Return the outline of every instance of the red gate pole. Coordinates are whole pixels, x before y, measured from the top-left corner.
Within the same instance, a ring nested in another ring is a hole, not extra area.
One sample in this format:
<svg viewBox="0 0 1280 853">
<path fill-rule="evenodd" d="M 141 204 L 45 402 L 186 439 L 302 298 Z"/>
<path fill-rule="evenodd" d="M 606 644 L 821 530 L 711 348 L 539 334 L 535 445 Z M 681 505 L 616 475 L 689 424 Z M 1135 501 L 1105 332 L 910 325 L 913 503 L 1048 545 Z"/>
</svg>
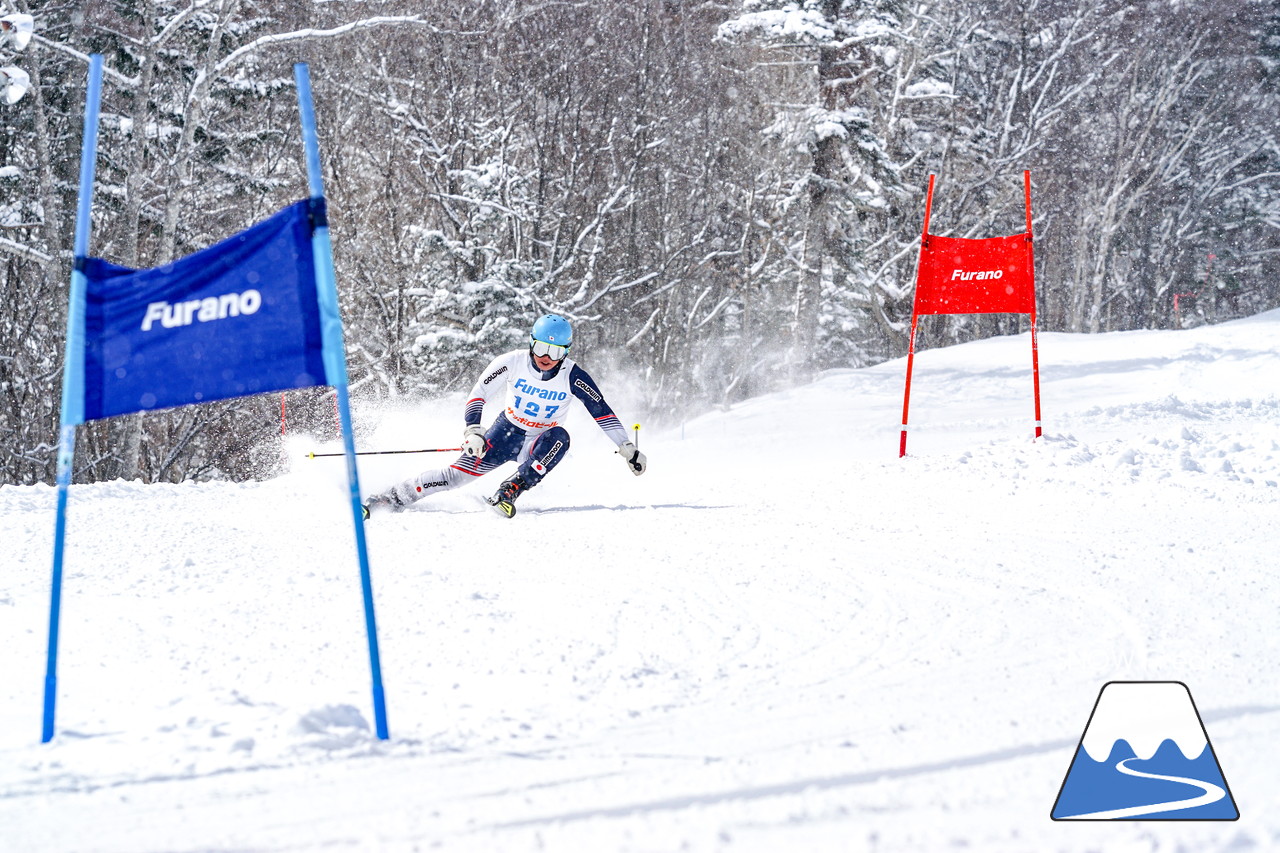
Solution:
<svg viewBox="0 0 1280 853">
<path fill-rule="evenodd" d="M 1036 315 L 1033 311 L 1031 319 L 1032 353 L 1034 395 L 1035 437 L 1039 439 L 1042 435 L 1042 427 L 1039 380 L 1038 353 L 1037 326 Z"/>
<path fill-rule="evenodd" d="M 922 250 L 928 246 L 929 229 L 929 225 L 931 210 L 931 204 L 935 180 L 935 175 L 930 173 L 926 202 L 926 209 L 923 228 L 922 243 Z"/>
<path fill-rule="evenodd" d="M 912 321 L 910 333 L 905 383 L 899 454 L 901 458 L 906 456 L 909 401 L 918 319 L 918 315 L 913 307 Z M 919 270 L 929 243 L 929 225 L 935 178 L 935 174 L 930 174 L 926 200 L 926 208 L 923 227 L 920 262 L 917 271 L 917 285 L 915 297 L 918 298 L 919 290 Z"/>
<path fill-rule="evenodd" d="M 908 352 L 902 421 L 899 454 L 900 458 L 905 457 L 906 453 L 908 414 L 909 400 L 918 317 L 913 311 Z"/>
<path fill-rule="evenodd" d="M 1035 438 L 1042 437 L 1042 428 L 1038 354 L 1037 318 L 1035 299 L 1035 274 L 1032 224 L 1030 170 L 1024 170 L 1024 185 L 1026 212 L 1026 228 L 1027 266 L 1032 286 L 1032 302 L 1030 319 L 1031 327 L 1035 429 Z"/>
</svg>

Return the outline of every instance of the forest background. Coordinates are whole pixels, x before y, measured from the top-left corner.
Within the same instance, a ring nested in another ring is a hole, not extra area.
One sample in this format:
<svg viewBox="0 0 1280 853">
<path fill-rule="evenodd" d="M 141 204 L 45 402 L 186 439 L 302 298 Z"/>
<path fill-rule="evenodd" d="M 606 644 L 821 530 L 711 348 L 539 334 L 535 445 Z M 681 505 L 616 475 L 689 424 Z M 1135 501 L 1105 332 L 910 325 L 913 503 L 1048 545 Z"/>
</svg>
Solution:
<svg viewBox="0 0 1280 853">
<path fill-rule="evenodd" d="M 939 175 L 930 232 L 966 238 L 1024 231 L 1022 170 L 1031 170 L 1040 329 L 1079 332 L 1188 327 L 1280 306 L 1280 0 L 631 0 L 622 4 L 589 0 L 90 0 L 75 2 L 6 1 L 0 8 L 34 15 L 37 33 L 26 50 L 0 49 L 0 61 L 28 72 L 32 89 L 0 115 L 0 483 L 53 482 L 67 301 L 88 53 L 103 53 L 107 66 L 90 254 L 133 267 L 155 266 L 224 239 L 306 194 L 292 63 L 311 63 L 353 397 L 367 406 L 465 392 L 490 356 L 523 343 L 535 315 L 554 310 L 576 321 L 575 349 L 611 391 L 625 382 L 626 413 L 658 426 L 810 379 L 823 369 L 864 366 L 904 355 L 928 175 Z M 81 429 L 74 481 L 122 478 L 155 481 L 269 476 L 279 463 L 280 394 L 102 421 Z M 928 317 L 918 348 L 1025 331 L 1026 316 Z M 330 393 L 289 392 L 290 426 L 330 438 L 335 428 Z"/>
</svg>

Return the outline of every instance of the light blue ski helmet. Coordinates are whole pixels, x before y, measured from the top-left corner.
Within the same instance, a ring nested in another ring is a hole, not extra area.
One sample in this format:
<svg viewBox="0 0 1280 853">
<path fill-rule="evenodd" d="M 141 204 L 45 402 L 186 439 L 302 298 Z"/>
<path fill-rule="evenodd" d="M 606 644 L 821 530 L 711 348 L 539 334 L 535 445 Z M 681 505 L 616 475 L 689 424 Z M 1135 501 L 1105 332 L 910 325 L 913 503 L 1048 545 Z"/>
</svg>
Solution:
<svg viewBox="0 0 1280 853">
<path fill-rule="evenodd" d="M 566 318 L 555 314 L 546 314 L 538 319 L 534 324 L 531 331 L 531 344 L 536 341 L 565 347 L 566 349 L 572 345 L 572 326 Z"/>
</svg>

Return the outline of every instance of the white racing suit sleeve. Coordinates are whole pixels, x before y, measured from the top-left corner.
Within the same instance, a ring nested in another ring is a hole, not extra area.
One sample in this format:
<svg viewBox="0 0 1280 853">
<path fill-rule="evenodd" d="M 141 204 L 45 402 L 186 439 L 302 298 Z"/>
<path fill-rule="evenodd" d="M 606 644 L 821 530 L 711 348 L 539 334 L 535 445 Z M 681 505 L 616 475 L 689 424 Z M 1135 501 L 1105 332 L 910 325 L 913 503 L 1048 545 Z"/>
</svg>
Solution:
<svg viewBox="0 0 1280 853">
<path fill-rule="evenodd" d="M 508 379 L 512 371 L 510 360 L 513 355 L 520 355 L 517 353 L 505 353 L 493 359 L 481 373 L 471 391 L 465 408 L 464 419 L 466 425 L 477 425 L 481 423 L 484 408 L 489 401 L 496 397 L 500 397 L 505 391 Z"/>
</svg>

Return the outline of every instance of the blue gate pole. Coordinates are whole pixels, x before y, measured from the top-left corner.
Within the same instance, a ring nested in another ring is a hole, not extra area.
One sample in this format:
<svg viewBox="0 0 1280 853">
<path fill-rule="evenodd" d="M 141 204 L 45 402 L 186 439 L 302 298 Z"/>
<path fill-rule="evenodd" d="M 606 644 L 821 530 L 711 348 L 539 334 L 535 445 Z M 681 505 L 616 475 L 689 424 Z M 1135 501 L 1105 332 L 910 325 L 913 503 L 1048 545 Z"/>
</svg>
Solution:
<svg viewBox="0 0 1280 853">
<path fill-rule="evenodd" d="M 340 416 L 348 475 L 351 505 L 361 577 L 366 625 L 373 684 L 373 700 L 377 737 L 384 740 L 389 738 L 375 616 L 373 592 L 362 511 L 349 398 L 342 323 L 339 311 L 330 237 L 327 223 L 318 142 L 308 66 L 304 63 L 294 65 L 307 167 L 313 224 L 312 242 L 321 325 L 325 368 L 328 383 L 335 388 Z"/>
<path fill-rule="evenodd" d="M 82 268 L 87 256 L 91 221 L 90 216 L 95 171 L 103 62 L 102 55 L 93 54 L 90 58 L 82 152 L 78 206 L 74 240 L 74 258 L 69 297 L 57 464 L 57 502 L 53 558 L 47 663 L 43 711 L 42 742 L 47 743 L 54 737 L 57 687 L 57 662 L 68 491 L 73 472 L 77 423 L 83 423 L 84 405 L 83 348 L 84 342 L 86 279 Z"/>
</svg>

